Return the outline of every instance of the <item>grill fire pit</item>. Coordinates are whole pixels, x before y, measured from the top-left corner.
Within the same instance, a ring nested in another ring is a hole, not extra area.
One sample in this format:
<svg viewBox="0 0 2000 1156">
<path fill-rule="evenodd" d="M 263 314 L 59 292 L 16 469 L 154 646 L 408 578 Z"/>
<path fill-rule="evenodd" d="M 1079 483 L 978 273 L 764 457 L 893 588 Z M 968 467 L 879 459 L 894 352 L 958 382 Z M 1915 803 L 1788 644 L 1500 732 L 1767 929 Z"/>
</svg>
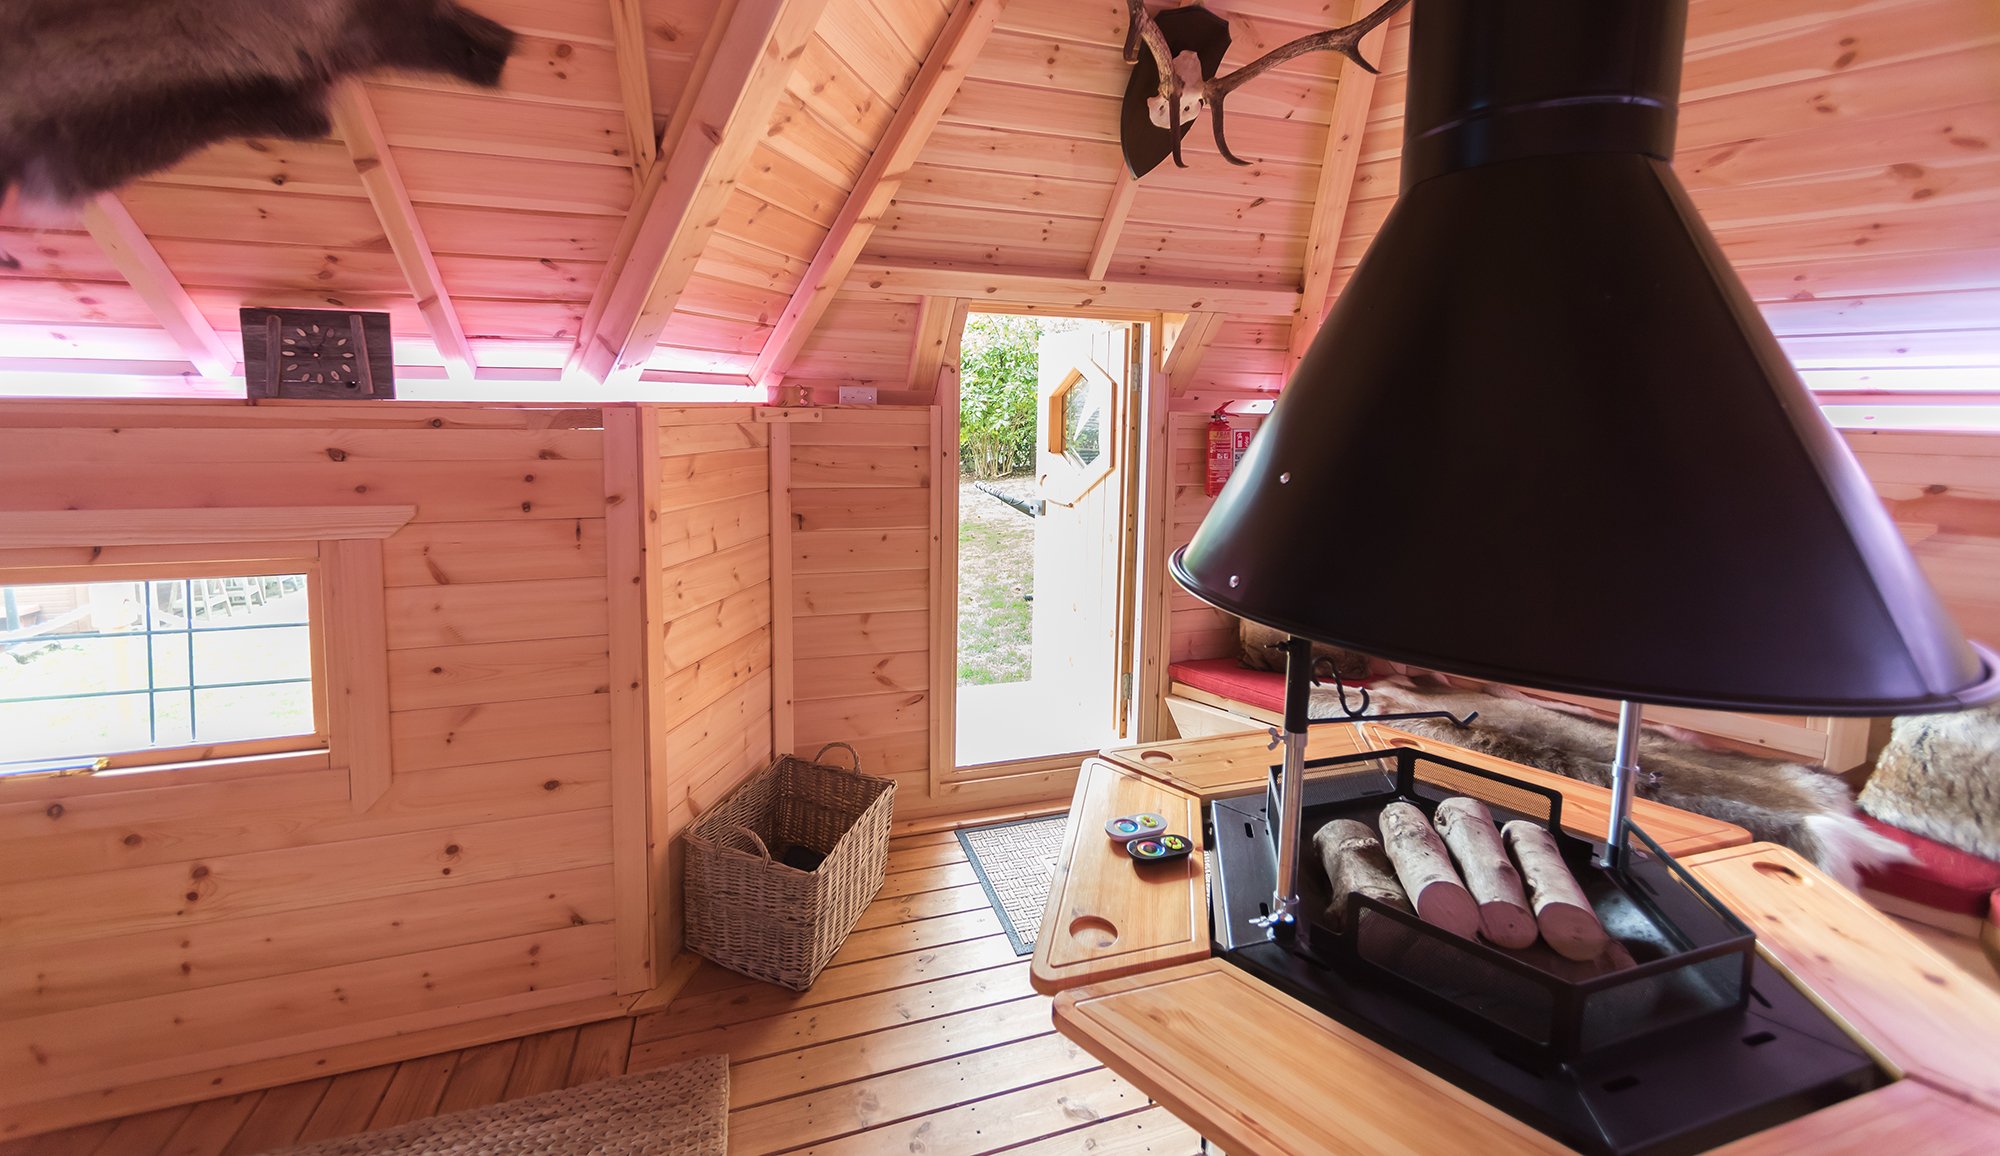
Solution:
<svg viewBox="0 0 2000 1156">
<path fill-rule="evenodd" d="M 1278 882 L 1278 768 L 1266 792 L 1215 800 L 1207 812 L 1213 943 L 1221 957 L 1546 1133 L 1586 1153 L 1690 1153 L 1754 1132 L 1879 1086 L 1886 1078 L 1870 1057 L 1806 997 L 1756 956 L 1752 932 L 1639 828 L 1626 823 L 1632 841 L 1621 856 L 1563 831 L 1560 794 L 1527 782 L 1416 750 L 1400 748 L 1307 763 L 1294 846 L 1310 846 L 1314 831 L 1336 818 L 1373 822 L 1383 804 L 1405 800 L 1429 813 L 1444 799 L 1463 794 L 1485 801 L 1498 821 L 1525 819 L 1547 826 L 1611 935 L 1630 952 L 1637 966 L 1573 982 L 1480 942 L 1460 938 L 1359 894 L 1347 896 L 1345 919 L 1329 919 L 1330 885 L 1317 863 L 1300 861 L 1293 919 L 1271 919 Z"/>
</svg>

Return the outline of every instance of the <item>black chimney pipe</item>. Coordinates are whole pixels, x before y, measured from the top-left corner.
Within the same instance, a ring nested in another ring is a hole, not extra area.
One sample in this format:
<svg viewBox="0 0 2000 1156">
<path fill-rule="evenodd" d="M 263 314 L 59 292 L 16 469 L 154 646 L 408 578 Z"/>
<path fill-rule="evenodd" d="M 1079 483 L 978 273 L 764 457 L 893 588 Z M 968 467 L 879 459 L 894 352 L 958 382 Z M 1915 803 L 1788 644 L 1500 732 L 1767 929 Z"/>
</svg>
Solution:
<svg viewBox="0 0 2000 1156">
<path fill-rule="evenodd" d="M 1846 445 L 1826 422 L 1671 171 L 1686 0 L 1419 0 L 1414 6 L 1402 195 L 1245 458 L 1172 571 L 1191 592 L 1222 609 L 1293 634 L 1427 667 L 1533 687 L 1641 702 L 1778 713 L 1873 715 L 1960 708 L 2000 696 L 2000 661 L 1964 639 L 1937 601 Z M 1350 519 L 1360 516 L 1377 548 L 1358 548 Z"/>
</svg>

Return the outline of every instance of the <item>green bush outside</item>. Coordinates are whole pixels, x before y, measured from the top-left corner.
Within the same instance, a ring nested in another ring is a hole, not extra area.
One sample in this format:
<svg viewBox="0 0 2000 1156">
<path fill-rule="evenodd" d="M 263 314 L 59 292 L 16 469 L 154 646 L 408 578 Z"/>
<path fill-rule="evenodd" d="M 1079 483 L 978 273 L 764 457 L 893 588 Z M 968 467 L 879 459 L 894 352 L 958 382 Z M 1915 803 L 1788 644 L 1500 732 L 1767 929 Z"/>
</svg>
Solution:
<svg viewBox="0 0 2000 1156">
<path fill-rule="evenodd" d="M 1032 471 L 1035 461 L 1037 370 L 1038 341 L 1044 330 L 1041 320 L 1034 317 L 974 314 L 968 318 L 962 342 L 960 397 L 961 429 L 961 463 L 964 473 L 976 479 L 991 479 Z"/>
</svg>

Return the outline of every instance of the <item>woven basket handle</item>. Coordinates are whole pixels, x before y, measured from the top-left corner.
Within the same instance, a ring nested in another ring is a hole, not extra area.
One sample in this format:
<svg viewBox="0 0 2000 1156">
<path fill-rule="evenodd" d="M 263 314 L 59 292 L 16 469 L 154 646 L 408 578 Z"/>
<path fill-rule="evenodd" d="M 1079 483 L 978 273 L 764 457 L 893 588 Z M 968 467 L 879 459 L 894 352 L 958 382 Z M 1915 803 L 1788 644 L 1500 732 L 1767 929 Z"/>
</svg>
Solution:
<svg viewBox="0 0 2000 1156">
<path fill-rule="evenodd" d="M 858 774 L 861 768 L 861 761 L 855 748 L 846 742 L 836 741 L 824 745 L 814 756 L 812 760 L 815 764 L 824 764 L 824 756 L 828 751 L 836 749 L 845 750 L 850 756 L 853 761 L 852 769 L 847 767 Z"/>
<path fill-rule="evenodd" d="M 722 838 L 725 839 L 736 836 L 746 839 L 753 845 L 756 852 L 767 862 L 771 861 L 771 855 L 765 844 L 755 832 L 747 827 L 739 825 L 732 825 L 723 832 Z"/>
</svg>

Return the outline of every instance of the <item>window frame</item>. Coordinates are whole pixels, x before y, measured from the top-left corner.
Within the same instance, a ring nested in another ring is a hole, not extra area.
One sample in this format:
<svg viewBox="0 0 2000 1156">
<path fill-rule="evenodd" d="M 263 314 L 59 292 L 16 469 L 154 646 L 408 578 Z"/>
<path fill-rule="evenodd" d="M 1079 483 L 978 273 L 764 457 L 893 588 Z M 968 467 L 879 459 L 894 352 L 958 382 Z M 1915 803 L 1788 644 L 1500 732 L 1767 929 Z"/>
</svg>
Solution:
<svg viewBox="0 0 2000 1156">
<path fill-rule="evenodd" d="M 287 773 L 313 772 L 342 776 L 354 810 L 365 810 L 387 791 L 391 775 L 387 680 L 388 665 L 383 542 L 415 517 L 416 506 L 282 507 L 0 512 L 0 585 L 287 573 L 307 573 L 314 670 L 314 735 L 125 753 L 100 770 L 19 774 L 0 778 L 0 802 L 22 802 Z M 211 751 L 179 760 L 149 756 Z"/>
</svg>

